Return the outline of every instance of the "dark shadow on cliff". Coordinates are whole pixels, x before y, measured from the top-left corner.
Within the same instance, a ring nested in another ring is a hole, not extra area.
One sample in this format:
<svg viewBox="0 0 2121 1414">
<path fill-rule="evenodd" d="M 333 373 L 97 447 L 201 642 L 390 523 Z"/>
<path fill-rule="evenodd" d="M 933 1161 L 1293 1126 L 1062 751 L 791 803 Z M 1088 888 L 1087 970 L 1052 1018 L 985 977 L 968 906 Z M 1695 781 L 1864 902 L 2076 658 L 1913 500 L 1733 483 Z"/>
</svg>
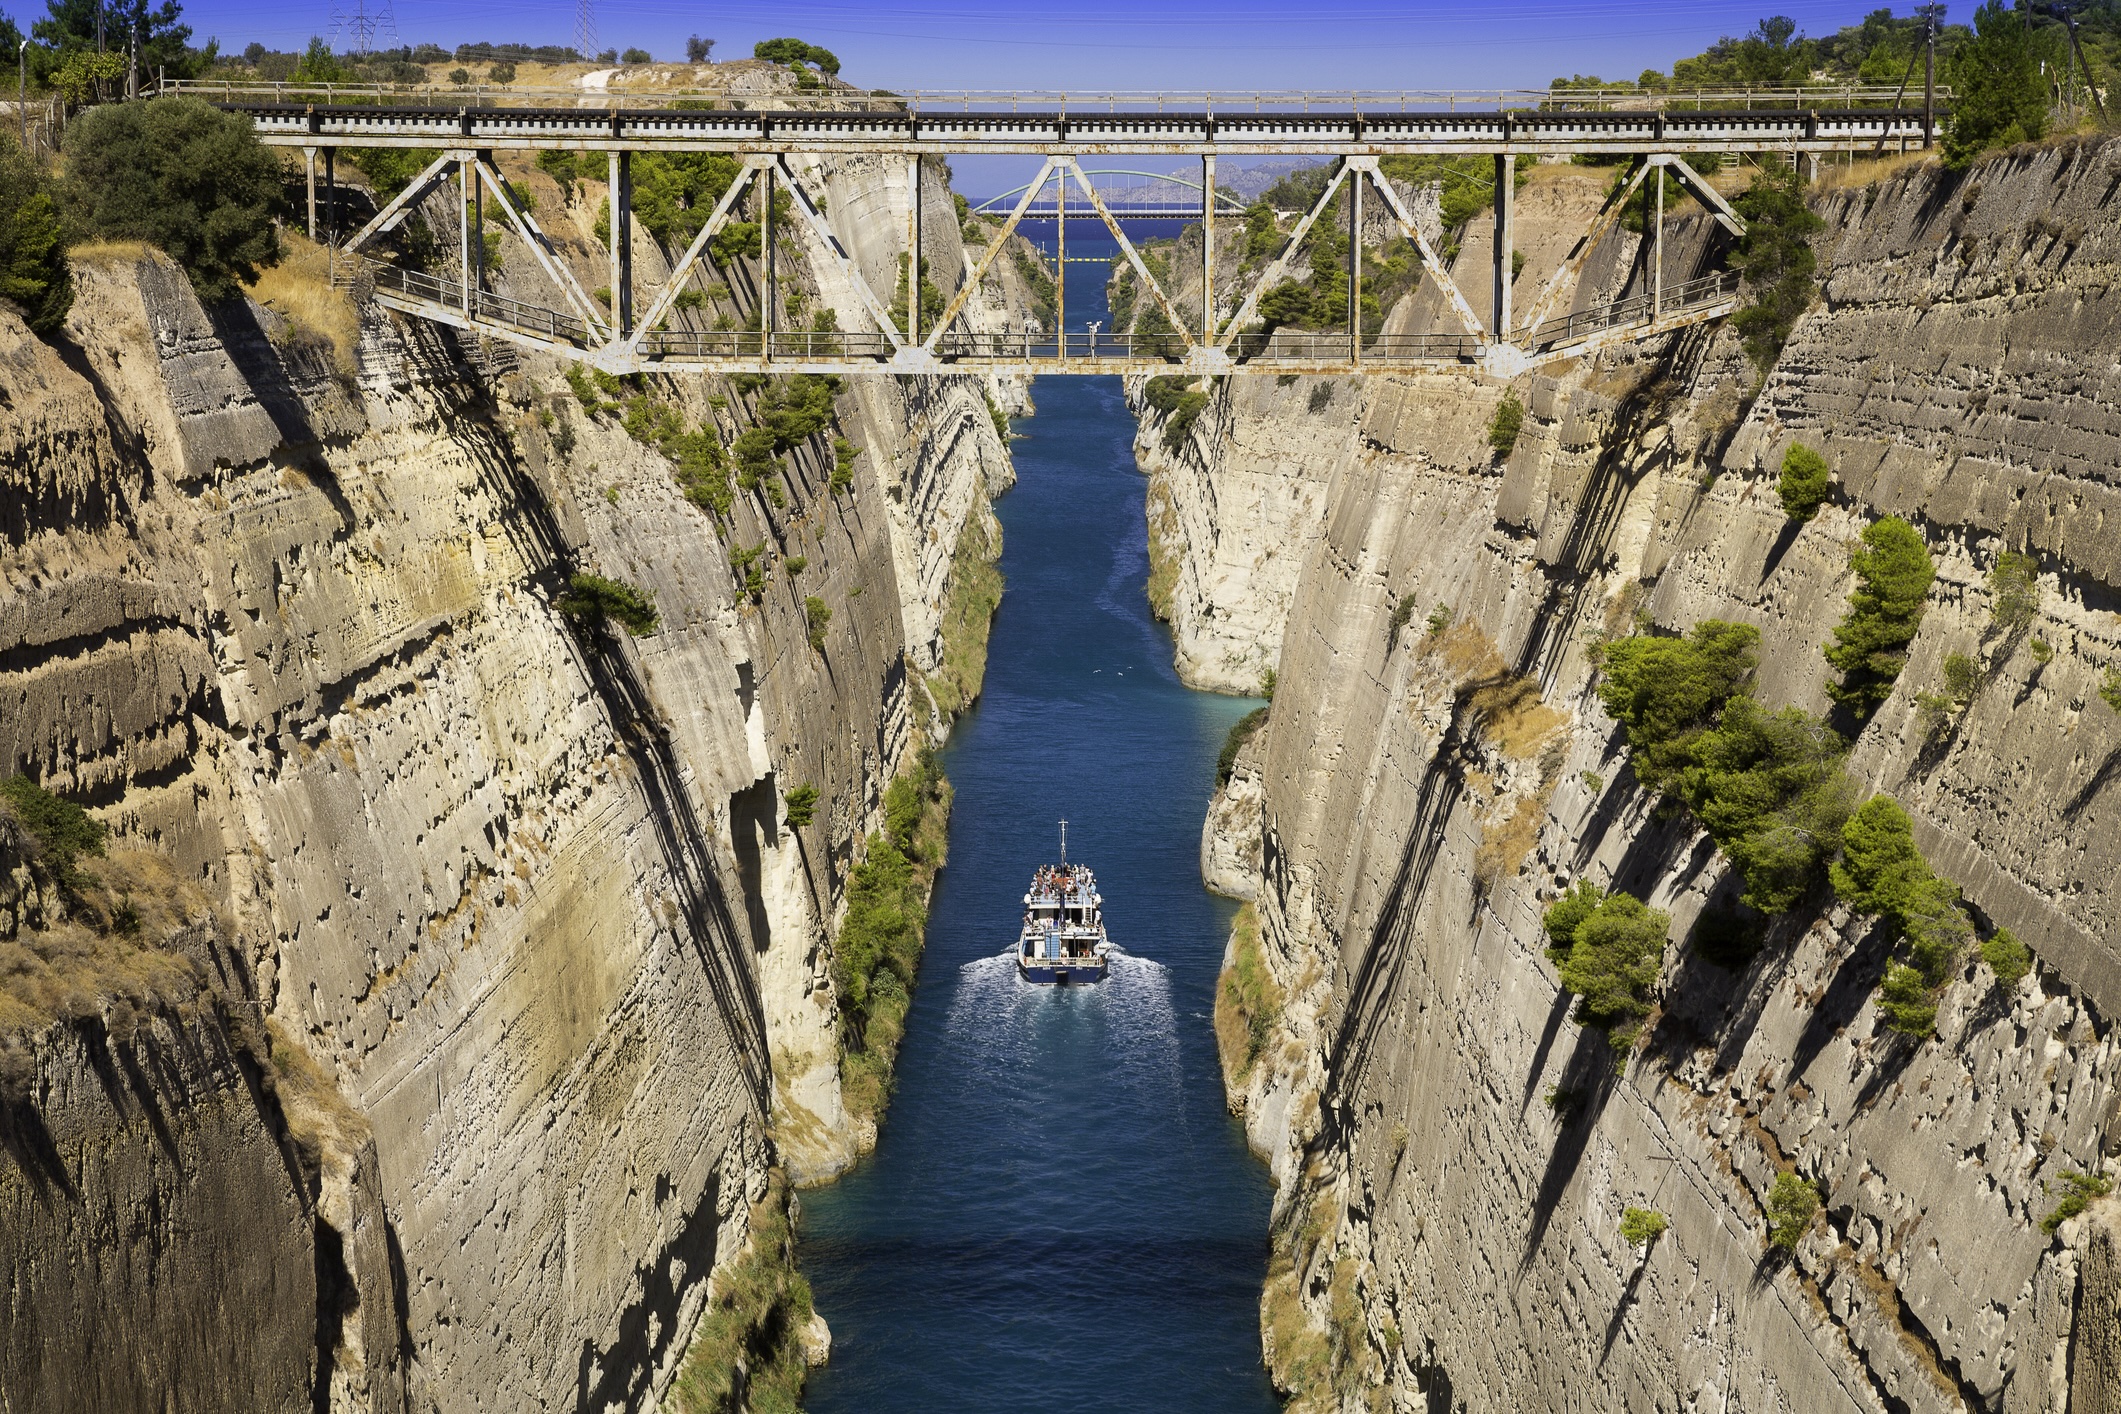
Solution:
<svg viewBox="0 0 2121 1414">
<path fill-rule="evenodd" d="M 1445 827 L 1465 789 L 1457 764 L 1448 759 L 1460 737 L 1459 719 L 1465 708 L 1461 697 L 1450 732 L 1424 772 L 1402 856 L 1389 889 L 1381 901 L 1369 943 L 1345 991 L 1346 1003 L 1326 1060 L 1326 1092 L 1343 1103 L 1356 1092 L 1401 981 L 1431 873 L 1444 841 Z"/>
<path fill-rule="evenodd" d="M 630 642 L 619 631 L 599 623 L 572 634 L 580 664 L 638 778 L 648 806 L 647 816 L 680 902 L 686 929 L 750 1094 L 761 1115 L 770 1109 L 771 1070 L 763 1006 L 749 960 L 737 943 L 743 935 L 732 912 L 716 857 L 671 739 Z M 527 471 L 502 427 L 502 416 L 484 381 L 474 376 L 452 330 L 424 324 L 407 332 L 408 352 L 421 357 L 442 419 L 471 457 L 482 484 L 504 510 L 500 523 L 524 562 L 553 596 L 580 565 L 545 489 Z"/>
<path fill-rule="evenodd" d="M 1839 966 L 1819 1001 L 1813 1007 L 1791 1052 L 1788 1071 L 1790 1078 L 1802 1078 L 1830 1041 L 1852 1024 L 1881 981 L 1892 950 L 1887 928 L 1875 925 L 1868 930 Z"/>
<path fill-rule="evenodd" d="M 40 1204 L 49 1208 L 55 1192 L 70 1202 L 78 1202 L 80 1196 L 42 1116 L 33 1102 L 26 1099 L 0 1099 L 0 1146 L 29 1180 L 33 1192 Z"/>
<path fill-rule="evenodd" d="M 1661 471 L 1675 456 L 1670 444 L 1638 461 L 1631 461 L 1648 432 L 1667 420 L 1689 377 L 1680 370 L 1696 367 L 1707 348 L 1707 336 L 1702 329 L 1689 329 L 1675 336 L 1642 389 L 1619 401 L 1613 426 L 1585 483 L 1569 524 L 1546 569 L 1547 595 L 1516 655 L 1515 672 L 1534 677 L 1546 688 L 1586 609 L 1596 570 L 1605 562 L 1627 498 L 1642 480 Z"/>
<path fill-rule="evenodd" d="M 1547 1060 L 1573 1003 L 1573 994 L 1563 991 L 1558 991 L 1528 1069 L 1520 1109 L 1520 1117 L 1528 1110 L 1540 1078 L 1544 1073 Z"/>
<path fill-rule="evenodd" d="M 1570 1097 L 1569 1103 L 1559 1111 L 1564 1117 L 1532 1205 L 1531 1219 L 1516 1277 L 1520 1283 L 1536 1258 L 1548 1227 L 1583 1159 L 1604 1108 L 1620 1082 L 1619 1070 L 1627 1061 L 1627 1054 L 1616 1053 L 1599 1030 L 1582 1028 L 1557 1084 L 1556 1093 Z"/>
<path fill-rule="evenodd" d="M 602 1347 L 585 1339 L 578 1356 L 575 1414 L 600 1414 L 609 1408 L 641 1408 L 648 1398 L 650 1380 L 664 1365 L 674 1341 L 689 1339 L 690 1329 L 681 1329 L 680 1310 L 685 1293 L 711 1273 L 717 1259 L 719 1173 L 713 1176 L 654 1266 L 635 1270 L 637 1297 L 624 1306 L 616 1335 Z"/>
<path fill-rule="evenodd" d="M 1635 1301 L 1640 1284 L 1647 1269 L 1647 1259 L 1636 1266 L 1630 1274 L 1622 1290 L 1606 1329 L 1599 1364 L 1602 1369 L 1609 1359 L 1615 1344 L 1624 1326 L 1625 1318 Z"/>
</svg>

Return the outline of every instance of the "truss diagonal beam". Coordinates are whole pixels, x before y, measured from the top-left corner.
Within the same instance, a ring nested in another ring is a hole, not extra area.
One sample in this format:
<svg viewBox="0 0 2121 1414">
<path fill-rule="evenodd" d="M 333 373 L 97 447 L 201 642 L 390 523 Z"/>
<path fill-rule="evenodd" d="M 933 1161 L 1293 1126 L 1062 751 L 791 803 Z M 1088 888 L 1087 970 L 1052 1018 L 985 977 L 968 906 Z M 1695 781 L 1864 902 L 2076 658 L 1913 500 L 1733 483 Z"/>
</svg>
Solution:
<svg viewBox="0 0 2121 1414">
<path fill-rule="evenodd" d="M 1141 257 L 1086 176 L 1077 160 L 1070 157 L 1062 159 L 1068 171 L 1072 172 L 1106 226 L 1163 312 L 1166 319 L 1189 349 L 1195 345 L 1186 320 L 1182 318 Z"/>
<path fill-rule="evenodd" d="M 487 158 L 477 157 L 473 162 L 481 183 L 492 195 L 519 236 L 530 249 L 547 275 L 582 318 L 594 337 L 608 337 L 608 326 L 597 314 L 594 304 L 552 248 L 548 239 L 532 217 L 518 209 L 503 177 Z"/>
<path fill-rule="evenodd" d="M 440 155 L 350 239 L 344 248 L 349 252 L 359 252 L 373 237 L 395 228 L 409 210 L 428 195 L 436 185 L 446 180 L 446 169 L 463 155 L 457 150 L 449 150 Z"/>
<path fill-rule="evenodd" d="M 1493 341 L 1452 276 L 1444 266 L 1392 183 L 1382 172 L 1375 158 L 1354 158 L 1355 165 L 1369 174 L 1373 185 L 1383 197 L 1406 237 L 1414 242 L 1420 254 L 1424 268 L 1446 298 L 1465 331 L 1486 341 Z"/>
<path fill-rule="evenodd" d="M 710 241 L 724 227 L 735 204 L 760 171 L 774 159 L 754 156 L 747 158 L 713 210 L 666 279 L 663 287 L 626 341 L 628 352 L 637 350 L 644 336 L 659 325 L 666 316 Z"/>
<path fill-rule="evenodd" d="M 1009 239 L 1013 235 L 1027 210 L 1053 171 L 1059 159 L 1047 157 L 1035 180 L 1022 189 L 1022 195 L 1016 206 L 936 323 L 923 347 L 932 352 L 943 335 L 960 313 Z"/>
<path fill-rule="evenodd" d="M 906 342 L 890 317 L 888 305 L 879 297 L 863 276 L 849 253 L 833 231 L 801 182 L 797 181 L 784 156 L 774 159 L 806 222 L 834 260 L 837 267 L 863 301 L 894 349 L 904 349 Z"/>
<path fill-rule="evenodd" d="M 1680 156 L 1673 154 L 1662 159 L 1663 165 L 1670 169 L 1679 182 L 1706 207 L 1719 223 L 1734 236 L 1743 236 L 1746 230 L 1743 220 L 1720 194 Z"/>
<path fill-rule="evenodd" d="M 1625 181 L 1609 195 L 1587 230 L 1544 286 L 1520 325 L 1525 332 L 1536 328 L 1552 315 L 1554 305 L 1564 288 L 1573 286 L 1592 250 L 1619 218 L 1627 202 L 1655 164 L 1648 158 L 1636 158 Z"/>
<path fill-rule="evenodd" d="M 1318 217 L 1326 210 L 1352 170 L 1352 160 L 1343 158 L 1318 199 L 1301 220 L 1284 249 L 1262 274 L 1240 308 L 1216 338 L 1216 347 L 1226 350 L 1239 333 L 1255 316 L 1260 299 L 1286 276 L 1289 260 L 1301 246 Z"/>
</svg>

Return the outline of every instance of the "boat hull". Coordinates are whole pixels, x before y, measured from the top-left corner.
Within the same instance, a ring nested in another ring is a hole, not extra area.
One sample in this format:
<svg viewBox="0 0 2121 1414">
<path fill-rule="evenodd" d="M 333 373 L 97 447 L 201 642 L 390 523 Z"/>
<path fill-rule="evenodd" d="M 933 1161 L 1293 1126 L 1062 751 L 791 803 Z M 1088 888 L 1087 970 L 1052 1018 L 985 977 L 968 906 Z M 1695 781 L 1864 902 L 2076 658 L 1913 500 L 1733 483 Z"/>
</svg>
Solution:
<svg viewBox="0 0 2121 1414">
<path fill-rule="evenodd" d="M 1070 985 L 1104 980 L 1107 972 L 1107 960 L 1101 957 L 1057 959 L 1018 957 L 1019 975 L 1028 982 L 1041 985 Z"/>
</svg>

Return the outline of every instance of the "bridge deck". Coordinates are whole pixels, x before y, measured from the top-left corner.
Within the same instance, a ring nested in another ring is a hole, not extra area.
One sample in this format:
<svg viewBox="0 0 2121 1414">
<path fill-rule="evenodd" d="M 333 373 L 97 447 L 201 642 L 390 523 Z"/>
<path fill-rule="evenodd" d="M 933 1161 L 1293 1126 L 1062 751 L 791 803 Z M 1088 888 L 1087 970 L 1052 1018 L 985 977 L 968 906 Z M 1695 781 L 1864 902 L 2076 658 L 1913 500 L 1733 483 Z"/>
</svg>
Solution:
<svg viewBox="0 0 2121 1414">
<path fill-rule="evenodd" d="M 1716 152 L 1834 153 L 1923 140 L 1925 118 L 1919 108 L 1769 109 L 1747 111 L 1541 110 L 1390 112 L 1026 112 L 792 111 L 316 105 L 231 99 L 220 105 L 251 117 L 262 139 L 273 145 L 623 151 L 686 150 L 726 152 L 1093 155 L 1104 154 L 1389 156 L 1403 154 L 1612 154 Z"/>
</svg>

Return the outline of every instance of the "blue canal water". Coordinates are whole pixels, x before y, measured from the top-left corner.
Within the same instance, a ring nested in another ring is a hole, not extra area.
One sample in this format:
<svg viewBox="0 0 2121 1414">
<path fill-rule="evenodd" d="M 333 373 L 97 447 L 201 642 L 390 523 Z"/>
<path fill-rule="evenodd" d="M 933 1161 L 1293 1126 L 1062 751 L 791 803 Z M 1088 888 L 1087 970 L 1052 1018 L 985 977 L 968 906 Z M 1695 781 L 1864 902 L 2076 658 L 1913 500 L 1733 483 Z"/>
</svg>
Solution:
<svg viewBox="0 0 2121 1414">
<path fill-rule="evenodd" d="M 1255 703 L 1187 691 L 1172 672 L 1170 639 L 1147 612 L 1143 482 L 1131 455 L 1133 425 L 1116 379 L 1050 377 L 1036 383 L 1037 415 L 1017 422 L 1017 487 L 1000 502 L 1007 589 L 994 626 L 983 699 L 960 723 L 943 758 L 956 790 L 948 864 L 939 881 L 894 1096 L 875 1155 L 838 1184 L 802 1195 L 799 1258 L 835 1335 L 831 1365 L 814 1375 L 804 1402 L 812 1414 L 940 1414 L 944 1411 L 1272 1411 L 1279 1408 L 1261 1368 L 1256 1306 L 1267 1263 L 1268 1180 L 1224 1106 L 1211 1030 L 1212 995 L 1232 907 L 1204 892 L 1197 867 L 1199 829 L 1226 729 Z M 1057 821 L 1067 818 L 1069 858 L 1096 870 L 1118 956 L 1105 983 L 1059 990 L 1020 983 L 1008 957 L 1032 871 L 1057 857 Z M 1070 269 L 1070 327 L 1106 317 L 1100 276 L 1084 265 Z M 1070 254 L 1110 252 L 1070 233 Z"/>
</svg>

